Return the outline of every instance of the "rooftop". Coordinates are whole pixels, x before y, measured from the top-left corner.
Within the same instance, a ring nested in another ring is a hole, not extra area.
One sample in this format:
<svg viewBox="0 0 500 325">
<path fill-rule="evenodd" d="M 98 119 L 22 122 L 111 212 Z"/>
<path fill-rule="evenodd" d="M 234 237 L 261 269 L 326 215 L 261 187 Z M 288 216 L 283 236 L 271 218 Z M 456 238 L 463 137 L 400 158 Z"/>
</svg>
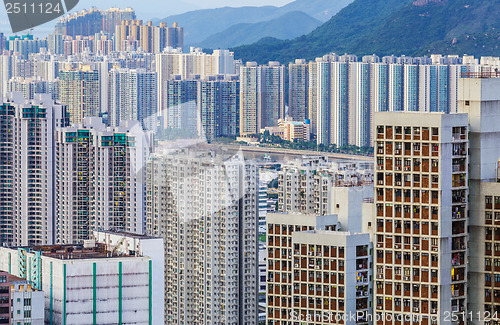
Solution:
<svg viewBox="0 0 500 325">
<path fill-rule="evenodd" d="M 130 257 L 136 257 L 107 249 L 107 245 L 100 243 L 95 243 L 94 247 L 85 248 L 83 245 L 69 244 L 71 245 L 57 245 L 35 246 L 31 246 L 12 248 L 13 249 L 21 248 L 33 253 L 38 251 L 43 256 L 64 260 L 90 259 L 107 258 Z"/>
<path fill-rule="evenodd" d="M 149 236 L 144 234 L 139 234 L 130 232 L 114 230 L 104 230 L 102 231 L 98 231 L 98 232 L 107 234 L 118 235 L 134 238 L 139 239 L 156 239 L 160 237 Z"/>
</svg>

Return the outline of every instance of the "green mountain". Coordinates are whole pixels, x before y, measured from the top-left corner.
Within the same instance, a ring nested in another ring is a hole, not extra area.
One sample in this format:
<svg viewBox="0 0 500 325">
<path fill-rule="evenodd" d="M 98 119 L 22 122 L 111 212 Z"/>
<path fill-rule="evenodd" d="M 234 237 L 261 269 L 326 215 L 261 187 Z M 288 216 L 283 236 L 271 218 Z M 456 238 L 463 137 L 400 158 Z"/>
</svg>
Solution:
<svg viewBox="0 0 500 325">
<path fill-rule="evenodd" d="M 308 34 L 289 41 L 284 41 L 271 38 L 265 38 L 253 44 L 234 48 L 235 57 L 248 61 L 256 61 L 263 63 L 272 60 L 288 62 L 296 58 L 312 59 L 331 52 L 355 54 L 359 56 L 368 54 L 387 55 L 421 55 L 433 53 L 450 54 L 489 55 L 500 55 L 499 43 L 500 29 L 500 21 L 497 17 L 500 13 L 500 0 L 356 0 L 324 24 Z"/>
<path fill-rule="evenodd" d="M 294 11 L 285 14 L 279 18 L 268 21 L 255 23 L 248 23 L 236 24 L 225 30 L 209 37 L 195 46 L 205 48 L 227 48 L 245 44 L 249 44 L 257 41 L 264 37 L 274 37 L 278 39 L 291 39 L 310 32 L 320 25 L 320 21 L 300 11 Z"/>
<path fill-rule="evenodd" d="M 297 11 L 301 11 L 314 18 L 322 21 L 326 21 L 344 7 L 354 0 L 295 0 L 295 1 L 281 7 L 270 6 L 256 7 L 249 6 L 233 8 L 234 7 L 226 7 L 214 9 L 207 9 L 191 11 L 178 15 L 174 15 L 161 19 L 155 20 L 154 23 L 163 22 L 171 23 L 176 22 L 184 28 L 185 36 L 184 43 L 190 45 L 202 42 L 209 37 L 215 34 L 222 32 L 234 25 L 245 23 L 255 23 L 268 21 L 276 19 L 290 12 Z M 305 30 L 303 33 L 294 35 L 301 35 L 307 32 Z"/>
</svg>

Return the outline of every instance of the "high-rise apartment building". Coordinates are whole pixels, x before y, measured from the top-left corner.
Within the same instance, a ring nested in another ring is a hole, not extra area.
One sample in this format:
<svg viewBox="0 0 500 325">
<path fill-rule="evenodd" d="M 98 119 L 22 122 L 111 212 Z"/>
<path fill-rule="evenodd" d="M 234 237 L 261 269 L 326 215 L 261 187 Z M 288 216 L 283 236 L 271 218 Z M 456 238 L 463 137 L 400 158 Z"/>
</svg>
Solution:
<svg viewBox="0 0 500 325">
<path fill-rule="evenodd" d="M 54 102 L 49 95 L 40 96 L 33 100 L 25 100 L 21 93 L 9 93 L 8 97 L 3 99 L 3 103 L 0 107 L 0 113 L 2 117 L 0 125 L 0 144 L 2 148 L 0 163 L 2 171 L 0 181 L 1 204 L 0 213 L 0 236 L 1 242 L 7 245 L 35 245 L 52 244 L 54 240 L 55 196 L 55 184 L 53 176 L 55 172 L 54 131 L 57 127 L 65 127 L 68 122 L 65 112 L 65 107 Z"/>
<path fill-rule="evenodd" d="M 127 8 L 123 10 L 118 8 L 111 8 L 105 11 L 98 10 L 97 8 L 92 8 L 89 10 L 82 10 L 82 11 L 66 15 L 58 20 L 55 30 L 55 34 L 65 35 L 73 37 L 78 36 L 91 36 L 101 32 L 114 33 L 115 31 L 115 26 L 121 24 L 122 20 L 131 20 L 136 19 L 136 15 L 133 9 Z"/>
<path fill-rule="evenodd" d="M 148 163 L 148 201 L 147 224 L 148 233 L 155 236 L 159 235 L 164 238 L 165 252 L 165 322 L 171 324 L 257 324 L 258 262 L 258 171 L 255 163 L 244 161 L 242 156 L 227 156 L 213 152 L 192 152 L 171 152 L 164 155 L 153 156 Z"/>
<path fill-rule="evenodd" d="M 179 49 L 168 48 L 161 53 L 156 54 L 156 59 L 155 66 L 157 74 L 158 86 L 157 85 L 158 93 L 158 112 L 165 112 L 169 104 L 165 101 L 167 94 L 167 82 L 179 78 L 182 80 L 201 79 L 221 75 L 232 75 L 236 73 L 235 66 L 234 54 L 226 50 L 214 50 L 212 54 L 203 53 L 200 48 L 191 48 L 189 53 L 184 53 Z"/>
<path fill-rule="evenodd" d="M 106 127 L 99 118 L 85 118 L 83 123 L 57 129 L 55 136 L 56 165 L 55 172 L 57 194 L 56 221 L 57 227 L 56 242 L 60 244 L 80 244 L 92 236 L 92 230 L 119 230 L 141 234 L 145 233 L 145 193 L 146 161 L 151 151 L 151 133 L 143 131 L 141 125 L 135 121 L 123 121 L 119 127 Z"/>
<path fill-rule="evenodd" d="M 371 102 L 371 84 L 370 73 L 371 71 L 369 63 L 359 62 L 354 62 L 349 64 L 349 100 L 348 125 L 349 129 L 348 134 L 348 143 L 361 147 L 370 147 L 372 143 L 371 132 L 373 113 Z"/>
<path fill-rule="evenodd" d="M 289 63 L 289 89 L 288 114 L 294 121 L 303 121 L 309 118 L 308 107 L 309 109 L 309 64 L 304 59 L 298 59 L 293 63 Z"/>
<path fill-rule="evenodd" d="M 16 77 L 8 81 L 7 86 L 7 92 L 21 92 L 24 98 L 29 100 L 33 100 L 37 94 L 50 94 L 53 100 L 59 100 L 59 81 L 46 81 L 39 77 L 32 78 L 28 78 Z"/>
<path fill-rule="evenodd" d="M 84 117 L 94 117 L 99 116 L 100 112 L 100 80 L 98 71 L 92 70 L 90 65 L 81 65 L 76 68 L 68 68 L 60 71 L 59 76 L 59 102 L 66 104 L 71 123 L 81 123 Z"/>
<path fill-rule="evenodd" d="M 115 26 L 115 49 L 118 51 L 125 51 L 129 45 L 126 44 L 136 43 L 136 48 L 140 48 L 149 53 L 161 53 L 166 47 L 183 49 L 183 28 L 177 26 L 177 23 L 173 23 L 173 27 L 167 27 L 166 23 L 162 23 L 158 26 L 154 26 L 150 20 L 144 25 L 142 20 L 122 20 L 121 23 Z"/>
<path fill-rule="evenodd" d="M 107 88 L 109 93 L 108 108 L 109 124 L 112 126 L 118 126 L 123 121 L 130 120 L 139 121 L 145 130 L 156 130 L 157 118 L 157 93 L 156 89 L 157 85 L 156 72 L 149 72 L 144 69 L 121 69 L 112 69 L 109 73 L 109 84 Z"/>
<path fill-rule="evenodd" d="M 376 225 L 374 241 L 375 248 L 374 265 L 374 310 L 377 324 L 397 324 L 397 320 L 409 319 L 422 324 L 448 324 L 447 313 L 467 313 L 468 298 L 467 277 L 468 266 L 466 262 L 469 250 L 467 245 L 468 213 L 467 193 L 468 189 L 468 122 L 466 114 L 410 113 L 382 112 L 375 115 L 375 137 L 376 141 L 375 156 L 376 165 L 375 188 Z M 465 324 L 465 319 L 461 316 L 455 324 Z M 415 314 L 419 318 L 410 318 Z"/>
<path fill-rule="evenodd" d="M 371 189 L 373 182 L 373 166 L 370 161 L 360 162 L 328 162 L 322 157 L 309 157 L 290 163 L 282 165 L 281 170 L 278 175 L 278 211 L 282 212 L 312 214 L 317 215 L 323 215 L 335 213 L 334 206 L 342 200 L 336 199 L 337 193 L 337 189 L 346 188 L 352 189 L 357 198 L 362 202 L 364 198 L 372 198 Z"/>
<path fill-rule="evenodd" d="M 163 120 L 163 124 L 166 129 L 174 129 L 187 131 L 190 135 L 198 135 L 198 114 L 197 110 L 198 92 L 198 80 L 169 80 L 164 84 L 163 97 L 164 109 L 161 113 Z"/>
<path fill-rule="evenodd" d="M 464 78 L 459 81 L 459 90 L 458 111 L 469 115 L 470 158 L 469 163 L 469 248 L 471 253 L 468 258 L 469 272 L 468 281 L 469 311 L 475 311 L 467 318 L 470 324 L 495 324 L 499 323 L 500 305 L 500 259 L 498 258 L 500 250 L 500 129 L 498 123 L 500 108 L 500 80 L 496 78 Z M 454 263 L 459 264 L 465 261 L 458 259 L 453 259 Z"/>
<path fill-rule="evenodd" d="M 342 231 L 336 215 L 317 216 L 306 214 L 273 214 L 267 214 L 267 305 L 267 324 L 368 324 L 371 307 L 371 239 L 367 227 L 364 233 Z M 361 219 L 356 221 L 361 225 Z"/>
<path fill-rule="evenodd" d="M 210 142 L 219 137 L 235 137 L 239 136 L 239 108 L 240 103 L 239 88 L 240 84 L 237 78 L 228 78 L 225 80 L 217 80 L 213 77 L 198 82 L 198 95 L 197 104 L 200 117 L 201 129 L 203 138 Z"/>
<path fill-rule="evenodd" d="M 494 76 L 498 60 L 491 58 L 482 58 L 480 66 L 479 61 L 468 57 L 460 58 L 453 56 L 444 57 L 437 55 L 417 58 L 392 56 L 388 57 L 366 56 L 358 63 L 356 56 L 328 54 L 308 63 L 308 79 L 297 78 L 305 68 L 305 62 L 301 60 L 289 65 L 290 75 L 289 89 L 290 117 L 294 114 L 296 101 L 304 102 L 304 87 L 307 87 L 308 117 L 311 121 L 311 129 L 319 144 L 341 146 L 345 145 L 372 146 L 371 130 L 374 112 L 395 111 L 412 111 L 453 113 L 457 111 L 458 81 L 463 74 L 473 74 L 485 76 Z"/>
<path fill-rule="evenodd" d="M 240 67 L 240 135 L 258 134 L 262 128 L 278 125 L 278 120 L 285 117 L 284 94 L 284 66 L 279 64 L 279 62 L 271 62 L 267 65 L 258 65 L 254 62 L 249 62 L 244 66 Z"/>
</svg>

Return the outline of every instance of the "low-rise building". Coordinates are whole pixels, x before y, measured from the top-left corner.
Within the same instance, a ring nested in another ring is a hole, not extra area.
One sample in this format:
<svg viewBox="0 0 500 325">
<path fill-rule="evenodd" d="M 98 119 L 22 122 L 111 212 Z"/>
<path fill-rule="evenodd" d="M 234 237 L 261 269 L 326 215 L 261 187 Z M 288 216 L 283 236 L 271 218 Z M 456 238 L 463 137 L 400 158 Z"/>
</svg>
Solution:
<svg viewBox="0 0 500 325">
<path fill-rule="evenodd" d="M 0 324 L 19 324 L 44 325 L 44 292 L 36 289 L 31 286 L 28 281 L 4 271 L 0 271 Z"/>
<path fill-rule="evenodd" d="M 155 312 L 154 303 L 161 291 L 154 288 L 153 273 L 153 262 L 150 257 L 131 255 L 119 250 L 114 247 L 92 241 L 86 241 L 83 245 L 60 245 L 8 248 L 4 247 L 0 248 L 0 269 L 4 269 L 17 276 L 26 279 L 28 285 L 37 290 L 41 289 L 46 293 L 45 300 L 45 323 L 54 324 L 153 324 L 157 314 L 162 312 L 161 308 Z"/>
</svg>

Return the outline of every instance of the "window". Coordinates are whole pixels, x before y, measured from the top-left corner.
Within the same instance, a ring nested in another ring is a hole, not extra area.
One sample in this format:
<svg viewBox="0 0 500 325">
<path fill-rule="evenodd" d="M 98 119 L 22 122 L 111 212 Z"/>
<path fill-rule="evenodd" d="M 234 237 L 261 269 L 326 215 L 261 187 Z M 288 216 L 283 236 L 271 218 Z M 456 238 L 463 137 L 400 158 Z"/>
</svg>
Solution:
<svg viewBox="0 0 500 325">
<path fill-rule="evenodd" d="M 25 310 L 24 313 L 24 318 L 31 318 L 31 310 Z"/>
</svg>

